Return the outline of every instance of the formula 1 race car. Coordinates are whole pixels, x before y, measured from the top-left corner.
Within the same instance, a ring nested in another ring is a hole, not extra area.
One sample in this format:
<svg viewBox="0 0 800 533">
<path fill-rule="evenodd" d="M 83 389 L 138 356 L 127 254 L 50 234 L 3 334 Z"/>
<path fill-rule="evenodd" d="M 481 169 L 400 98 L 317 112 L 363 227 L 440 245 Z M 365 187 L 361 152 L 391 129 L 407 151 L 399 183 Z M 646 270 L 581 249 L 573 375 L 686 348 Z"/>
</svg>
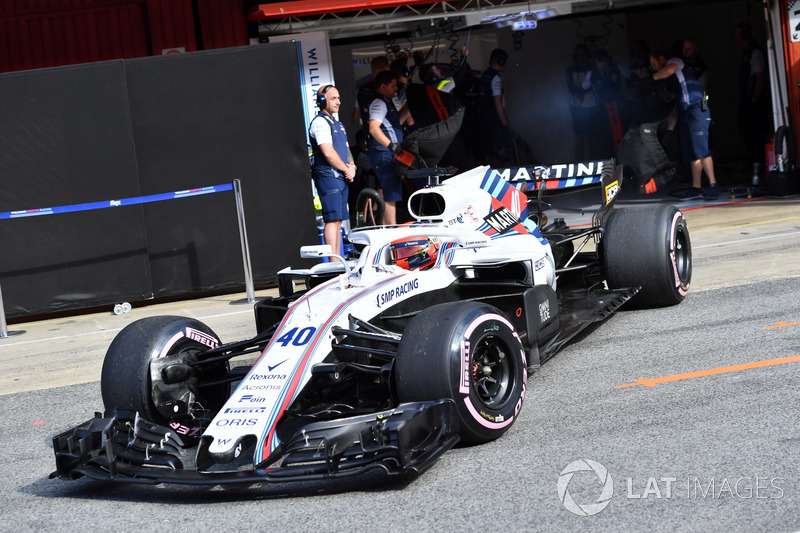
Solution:
<svg viewBox="0 0 800 533">
<path fill-rule="evenodd" d="M 612 160 L 514 169 L 476 168 L 436 184 L 445 173 L 437 169 L 423 171 L 434 183 L 411 194 L 407 207 L 415 221 L 401 226 L 361 228 L 348 235 L 357 252 L 345 259 L 324 246 L 302 247 L 302 257 L 341 259 L 278 273 L 279 296 L 255 304 L 257 335 L 246 341 L 224 344 L 210 328 L 196 319 L 168 316 L 144 318 L 129 325 L 116 336 L 105 356 L 100 385 L 106 412 L 53 438 L 57 469 L 50 477 L 106 479 L 131 482 L 208 484 L 310 480 L 352 475 L 378 468 L 390 474 L 421 473 L 457 442 L 480 443 L 500 437 L 517 420 L 531 373 L 582 330 L 608 317 L 625 302 L 644 308 L 681 303 L 688 291 L 691 274 L 691 241 L 684 215 L 670 204 L 614 210 L 622 173 Z M 578 225 L 567 224 L 566 217 L 583 209 L 555 205 L 570 192 L 590 193 L 599 207 Z"/>
</svg>

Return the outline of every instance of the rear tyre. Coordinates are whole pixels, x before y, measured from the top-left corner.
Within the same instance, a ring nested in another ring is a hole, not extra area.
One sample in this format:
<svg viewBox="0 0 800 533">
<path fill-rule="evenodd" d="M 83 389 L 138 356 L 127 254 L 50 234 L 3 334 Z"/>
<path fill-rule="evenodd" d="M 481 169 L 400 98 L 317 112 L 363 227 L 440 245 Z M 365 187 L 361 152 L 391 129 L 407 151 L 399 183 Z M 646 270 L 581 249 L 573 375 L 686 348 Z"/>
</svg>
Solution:
<svg viewBox="0 0 800 533">
<path fill-rule="evenodd" d="M 376 190 L 369 188 L 363 188 L 357 196 L 356 205 L 357 214 L 356 219 L 356 227 L 365 227 L 382 225 L 385 212 L 385 203 L 381 195 Z"/>
<path fill-rule="evenodd" d="M 460 435 L 463 442 L 478 443 L 495 439 L 507 431 L 516 419 L 523 401 L 527 377 L 526 358 L 519 338 L 510 322 L 493 306 L 476 302 L 453 302 L 430 307 L 419 313 L 405 330 L 394 365 L 395 387 L 400 402 L 421 401 L 448 398 L 454 400 L 460 423 Z"/>
<path fill-rule="evenodd" d="M 641 287 L 640 291 L 627 305 L 641 308 L 666 306 L 678 304 L 685 298 L 690 286 L 692 267 L 691 243 L 687 224 L 683 214 L 675 206 L 663 204 L 656 207 L 636 207 L 619 209 L 613 212 L 605 226 L 601 246 L 608 289 L 632 287 Z"/>
<path fill-rule="evenodd" d="M 198 354 L 220 345 L 220 340 L 208 326 L 197 320 L 174 316 L 159 316 L 141 319 L 128 325 L 115 337 L 105 356 L 101 377 L 101 390 L 105 410 L 125 410 L 138 412 L 143 418 L 161 425 L 168 425 L 181 435 L 190 437 L 199 435 L 229 396 L 229 384 L 206 385 L 207 383 L 227 377 L 230 371 L 226 362 L 197 366 Z"/>
</svg>

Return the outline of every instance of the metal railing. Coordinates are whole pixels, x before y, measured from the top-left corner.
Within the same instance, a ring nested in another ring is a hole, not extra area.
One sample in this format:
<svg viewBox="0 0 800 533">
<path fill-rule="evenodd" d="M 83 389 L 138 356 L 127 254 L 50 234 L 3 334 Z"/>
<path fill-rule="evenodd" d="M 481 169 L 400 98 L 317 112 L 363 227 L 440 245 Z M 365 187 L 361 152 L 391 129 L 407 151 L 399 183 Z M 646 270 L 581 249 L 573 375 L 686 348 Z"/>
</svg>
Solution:
<svg viewBox="0 0 800 533">
<path fill-rule="evenodd" d="M 63 206 L 4 212 L 0 213 L 0 220 L 7 219 L 29 217 L 108 208 L 117 208 L 127 206 L 194 196 L 234 190 L 243 261 L 245 285 L 248 303 L 255 303 L 253 278 L 246 232 L 242 193 L 240 180 L 236 179 L 231 183 L 145 196 Z M 0 291 L 0 339 L 5 338 L 10 335 L 24 333 L 24 331 L 8 331 L 1 290 Z"/>
</svg>

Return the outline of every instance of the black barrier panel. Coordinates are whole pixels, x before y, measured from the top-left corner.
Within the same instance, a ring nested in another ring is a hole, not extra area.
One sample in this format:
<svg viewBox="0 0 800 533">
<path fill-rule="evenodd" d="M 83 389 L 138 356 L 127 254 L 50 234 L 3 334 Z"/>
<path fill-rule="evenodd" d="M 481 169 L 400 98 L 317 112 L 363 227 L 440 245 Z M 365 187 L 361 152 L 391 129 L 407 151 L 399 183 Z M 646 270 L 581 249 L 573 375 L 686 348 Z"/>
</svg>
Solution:
<svg viewBox="0 0 800 533">
<path fill-rule="evenodd" d="M 163 57 L 118 61 L 0 75 L 0 212 L 67 205 L 154 194 L 242 180 L 254 278 L 257 283 L 274 282 L 278 268 L 297 262 L 298 246 L 317 242 L 305 144 L 304 124 L 295 45 L 291 42 Z M 81 212 L 0 220 L 0 277 L 7 316 L 11 317 L 216 289 L 244 287 L 244 275 L 233 192 L 227 192 L 140 205 Z"/>
<path fill-rule="evenodd" d="M 115 61 L 77 66 L 0 75 L 0 184 L 0 211 L 38 208 L 138 195 L 139 190 L 132 134 L 128 111 L 123 62 Z M 112 215 L 90 212 L 0 221 L 0 278 L 7 316 L 69 309 L 86 302 L 140 301 L 151 294 L 143 215 L 139 206 Z"/>
<path fill-rule="evenodd" d="M 128 87 L 142 190 L 145 194 L 241 179 L 255 282 L 274 281 L 277 270 L 298 259 L 298 242 L 310 245 L 317 240 L 305 142 L 305 134 L 295 43 L 278 43 L 273 45 L 215 50 L 207 52 L 132 60 L 127 63 Z M 243 271 L 233 195 L 211 195 L 201 198 L 145 205 L 155 295 L 173 294 L 186 288 L 201 289 L 242 286 Z M 191 245 L 195 256 L 180 250 Z"/>
</svg>

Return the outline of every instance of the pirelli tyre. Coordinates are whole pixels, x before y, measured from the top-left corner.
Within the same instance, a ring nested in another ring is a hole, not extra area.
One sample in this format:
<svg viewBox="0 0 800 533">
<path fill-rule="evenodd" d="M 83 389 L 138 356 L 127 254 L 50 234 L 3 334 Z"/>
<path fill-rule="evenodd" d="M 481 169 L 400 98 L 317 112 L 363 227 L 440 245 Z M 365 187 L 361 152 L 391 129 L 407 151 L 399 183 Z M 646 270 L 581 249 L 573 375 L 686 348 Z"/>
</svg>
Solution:
<svg viewBox="0 0 800 533">
<path fill-rule="evenodd" d="M 168 425 L 185 438 L 198 436 L 224 403 L 229 394 L 229 384 L 223 381 L 230 374 L 227 361 L 198 365 L 198 355 L 220 345 L 220 340 L 208 326 L 197 320 L 178 316 L 158 316 L 138 320 L 125 327 L 114 339 L 106 352 L 101 375 L 101 391 L 105 409 L 134 411 L 147 420 L 162 425 Z"/>
<path fill-rule="evenodd" d="M 460 423 L 460 435 L 463 442 L 472 443 L 486 442 L 497 438 L 510 428 L 518 416 L 524 397 L 527 378 L 525 354 L 518 335 L 511 324 L 498 309 L 490 305 L 476 302 L 455 302 L 433 306 L 422 311 L 411 321 L 403 334 L 394 366 L 394 378 L 399 402 L 431 400 L 446 398 L 454 400 Z"/>
<path fill-rule="evenodd" d="M 684 214 L 673 205 L 663 204 L 655 206 L 639 206 L 614 210 L 604 228 L 601 247 L 607 283 L 610 289 L 630 287 L 640 287 L 640 291 L 626 306 L 643 308 L 668 306 L 680 303 L 688 293 L 692 271 L 692 255 L 689 231 Z"/>
</svg>

